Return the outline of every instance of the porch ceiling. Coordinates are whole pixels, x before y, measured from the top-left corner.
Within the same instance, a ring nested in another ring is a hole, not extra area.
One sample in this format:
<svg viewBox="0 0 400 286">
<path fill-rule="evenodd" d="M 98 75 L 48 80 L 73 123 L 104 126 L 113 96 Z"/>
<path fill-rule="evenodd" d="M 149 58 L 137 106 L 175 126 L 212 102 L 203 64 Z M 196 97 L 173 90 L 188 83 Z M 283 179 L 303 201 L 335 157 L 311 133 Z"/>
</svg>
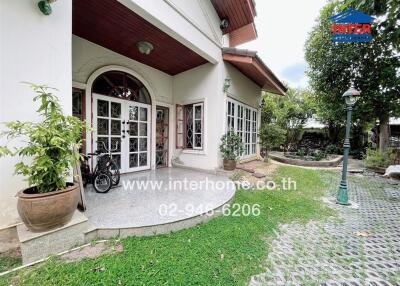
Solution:
<svg viewBox="0 0 400 286">
<path fill-rule="evenodd" d="M 123 55 L 169 74 L 174 75 L 201 65 L 208 61 L 167 34 L 148 22 L 116 0 L 73 0 L 73 34 Z M 154 48 L 150 55 L 141 54 L 136 47 L 136 43 L 143 40 L 147 41 L 153 44 Z"/>
<path fill-rule="evenodd" d="M 253 51 L 243 50 L 232 48 L 224 48 L 222 52 L 223 52 L 223 59 L 233 65 L 238 69 L 245 75 L 252 80 L 259 86 L 264 90 L 273 93 L 281 95 L 285 95 L 287 89 L 282 83 L 272 72 L 265 64 L 257 55 L 257 53 Z"/>
<path fill-rule="evenodd" d="M 212 3 L 220 19 L 225 19 L 229 20 L 229 27 L 222 31 L 224 34 L 229 33 L 233 31 L 243 27 L 251 23 L 253 24 L 256 13 L 255 6 L 253 0 L 211 0 Z"/>
</svg>

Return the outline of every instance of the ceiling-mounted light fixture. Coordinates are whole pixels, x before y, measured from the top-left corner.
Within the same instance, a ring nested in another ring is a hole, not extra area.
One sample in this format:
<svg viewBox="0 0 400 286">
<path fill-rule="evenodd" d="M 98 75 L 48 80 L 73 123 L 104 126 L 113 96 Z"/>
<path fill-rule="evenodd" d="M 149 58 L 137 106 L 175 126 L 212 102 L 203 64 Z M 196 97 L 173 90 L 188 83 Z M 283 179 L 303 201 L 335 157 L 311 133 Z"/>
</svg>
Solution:
<svg viewBox="0 0 400 286">
<path fill-rule="evenodd" d="M 149 43 L 151 42 L 143 41 L 138 41 L 136 45 L 140 53 L 147 55 L 149 55 L 154 48 L 153 44 Z"/>
<path fill-rule="evenodd" d="M 224 29 L 228 28 L 229 24 L 229 20 L 227 19 L 223 19 L 220 24 L 220 29 L 222 30 L 226 30 Z"/>
<path fill-rule="evenodd" d="M 52 12 L 51 4 L 57 1 L 58 0 L 42 0 L 38 2 L 38 6 L 41 12 L 45 15 L 50 15 Z"/>
</svg>

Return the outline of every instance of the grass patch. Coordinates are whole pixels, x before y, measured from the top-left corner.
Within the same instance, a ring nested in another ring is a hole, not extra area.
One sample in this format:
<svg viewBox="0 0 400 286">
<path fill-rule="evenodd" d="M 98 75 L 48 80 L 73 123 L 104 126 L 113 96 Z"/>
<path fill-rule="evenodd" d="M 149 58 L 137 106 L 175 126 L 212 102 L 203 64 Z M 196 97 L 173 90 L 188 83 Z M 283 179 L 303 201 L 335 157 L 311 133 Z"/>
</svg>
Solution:
<svg viewBox="0 0 400 286">
<path fill-rule="evenodd" d="M 22 261 L 21 257 L 18 251 L 9 251 L 11 252 L 0 253 L 0 273 L 19 266 L 21 265 Z"/>
<path fill-rule="evenodd" d="M 290 178 L 297 182 L 297 190 L 277 191 L 250 191 L 238 190 L 234 203 L 254 205 L 259 203 L 261 212 L 259 216 L 229 216 L 216 218 L 206 224 L 171 234 L 149 237 L 133 237 L 122 240 L 124 251 L 118 254 L 106 255 L 93 259 L 85 259 L 79 262 L 71 263 L 63 263 L 55 258 L 39 266 L 19 272 L 4 278 L 0 278 L 0 285 L 159 285 L 243 285 L 247 284 L 251 276 L 262 271 L 262 264 L 267 255 L 267 246 L 266 239 L 273 237 L 273 230 L 277 228 L 278 224 L 295 220 L 306 221 L 315 217 L 321 218 L 326 215 L 333 214 L 331 210 L 323 206 L 319 199 L 323 194 L 324 186 L 317 171 L 292 167 L 281 166 L 274 174 L 275 181 L 278 185 L 282 178 Z"/>
</svg>

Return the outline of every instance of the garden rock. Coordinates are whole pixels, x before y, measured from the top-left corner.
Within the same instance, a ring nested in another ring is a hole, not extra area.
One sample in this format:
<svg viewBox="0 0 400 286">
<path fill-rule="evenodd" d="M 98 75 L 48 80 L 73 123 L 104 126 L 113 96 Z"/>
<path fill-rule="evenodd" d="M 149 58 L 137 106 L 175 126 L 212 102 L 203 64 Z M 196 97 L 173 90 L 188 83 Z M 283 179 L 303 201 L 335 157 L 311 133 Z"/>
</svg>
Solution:
<svg viewBox="0 0 400 286">
<path fill-rule="evenodd" d="M 266 175 L 261 173 L 256 172 L 255 171 L 252 175 L 257 178 L 262 178 L 266 177 Z"/>
<path fill-rule="evenodd" d="M 392 165 L 387 168 L 385 173 L 384 176 L 385 177 L 397 178 L 400 179 L 400 165 Z"/>
</svg>

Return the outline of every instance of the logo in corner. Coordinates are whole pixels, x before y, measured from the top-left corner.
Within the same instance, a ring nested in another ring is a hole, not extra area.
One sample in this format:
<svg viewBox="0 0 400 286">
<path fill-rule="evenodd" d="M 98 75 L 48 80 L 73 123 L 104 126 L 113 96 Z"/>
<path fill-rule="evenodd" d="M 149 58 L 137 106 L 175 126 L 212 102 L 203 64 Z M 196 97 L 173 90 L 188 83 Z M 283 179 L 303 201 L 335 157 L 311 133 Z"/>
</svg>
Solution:
<svg viewBox="0 0 400 286">
<path fill-rule="evenodd" d="M 374 20 L 374 18 L 366 14 L 355 9 L 348 9 L 336 15 L 331 17 L 332 22 L 333 20 L 332 31 L 332 42 L 368 42 L 372 41 L 371 28 L 371 24 Z"/>
</svg>

